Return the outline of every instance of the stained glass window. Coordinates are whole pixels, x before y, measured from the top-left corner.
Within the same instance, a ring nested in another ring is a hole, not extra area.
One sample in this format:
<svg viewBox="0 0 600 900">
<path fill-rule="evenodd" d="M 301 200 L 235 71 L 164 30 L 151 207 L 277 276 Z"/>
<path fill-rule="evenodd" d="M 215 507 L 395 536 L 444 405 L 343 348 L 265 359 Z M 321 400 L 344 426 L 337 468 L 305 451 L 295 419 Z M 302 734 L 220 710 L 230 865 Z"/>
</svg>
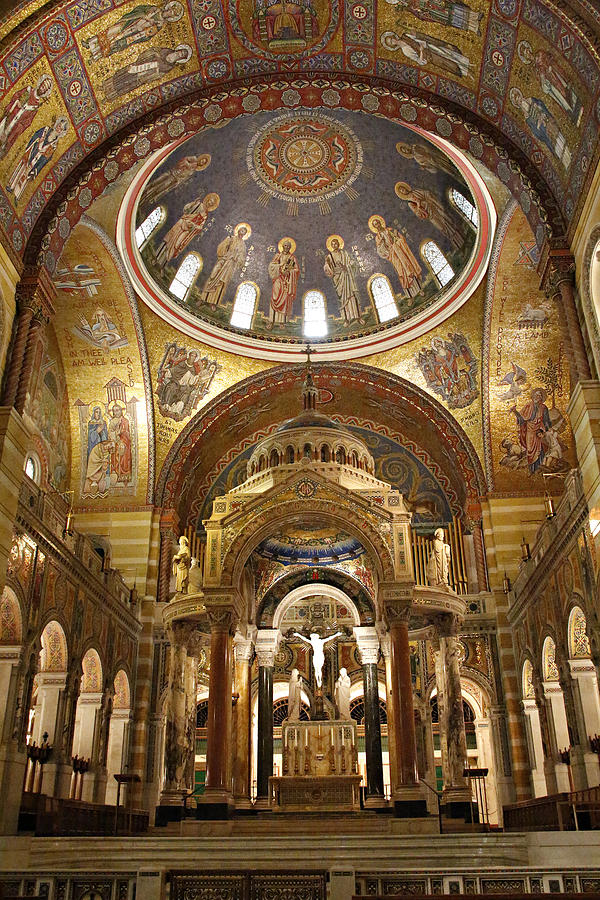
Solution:
<svg viewBox="0 0 600 900">
<path fill-rule="evenodd" d="M 478 227 L 478 213 L 476 208 L 473 203 L 468 200 L 461 192 L 454 188 L 450 192 L 451 200 L 469 222 L 476 228 Z"/>
<path fill-rule="evenodd" d="M 154 209 L 136 229 L 135 236 L 138 249 L 141 249 L 151 235 L 155 230 L 165 219 L 165 211 L 163 207 L 159 206 Z"/>
<path fill-rule="evenodd" d="M 242 282 L 239 286 L 236 293 L 230 324 L 235 327 L 248 330 L 251 326 L 258 295 L 258 290 L 255 284 L 251 282 Z"/>
<path fill-rule="evenodd" d="M 386 322 L 398 316 L 398 311 L 396 303 L 389 281 L 386 276 L 378 274 L 371 279 L 370 286 L 371 293 L 378 317 L 380 322 Z"/>
<path fill-rule="evenodd" d="M 569 641 L 571 658 L 589 658 L 591 655 L 589 640 L 586 631 L 586 618 L 584 612 L 579 607 L 575 607 L 571 614 L 569 622 Z"/>
<path fill-rule="evenodd" d="M 316 290 L 309 290 L 304 297 L 304 334 L 308 337 L 321 337 L 326 335 L 328 330 L 327 325 L 325 302 L 325 298 L 323 294 Z"/>
<path fill-rule="evenodd" d="M 421 254 L 430 267 L 434 275 L 442 288 L 451 281 L 455 273 L 445 256 L 437 244 L 433 241 L 429 240 L 421 247 Z"/>
<path fill-rule="evenodd" d="M 189 253 L 184 259 L 180 265 L 169 287 L 170 292 L 181 300 L 185 298 L 191 286 L 202 267 L 202 261 L 198 254 L 194 253 Z"/>
</svg>

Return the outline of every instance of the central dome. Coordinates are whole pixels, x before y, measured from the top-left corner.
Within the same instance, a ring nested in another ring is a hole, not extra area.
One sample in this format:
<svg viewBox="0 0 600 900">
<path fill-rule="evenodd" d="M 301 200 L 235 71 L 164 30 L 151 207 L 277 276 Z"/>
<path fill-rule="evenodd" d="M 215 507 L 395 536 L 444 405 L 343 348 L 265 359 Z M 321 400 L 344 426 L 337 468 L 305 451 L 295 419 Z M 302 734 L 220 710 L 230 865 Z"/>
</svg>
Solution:
<svg viewBox="0 0 600 900">
<path fill-rule="evenodd" d="M 484 185 L 464 157 L 437 137 L 379 116 L 337 108 L 279 112 L 259 111 L 185 137 L 159 152 L 143 167 L 123 201 L 118 228 L 120 247 L 135 287 L 146 302 L 178 329 L 207 343 L 245 354 L 285 360 L 302 355 L 302 346 L 308 339 L 330 355 L 357 356 L 396 344 L 439 323 L 468 297 L 484 273 L 495 218 Z"/>
</svg>

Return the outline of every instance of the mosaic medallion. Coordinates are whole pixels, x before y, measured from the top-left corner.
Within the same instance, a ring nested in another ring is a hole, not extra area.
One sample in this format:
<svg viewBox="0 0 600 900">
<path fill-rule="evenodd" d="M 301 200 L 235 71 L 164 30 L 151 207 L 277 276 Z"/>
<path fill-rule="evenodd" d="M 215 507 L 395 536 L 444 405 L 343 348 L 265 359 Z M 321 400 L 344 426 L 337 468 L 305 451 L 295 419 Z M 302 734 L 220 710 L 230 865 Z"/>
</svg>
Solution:
<svg viewBox="0 0 600 900">
<path fill-rule="evenodd" d="M 343 191 L 348 191 L 362 170 L 363 153 L 360 141 L 349 127 L 327 116 L 304 114 L 280 116 L 259 130 L 250 142 L 246 158 L 249 171 L 253 179 L 267 194 L 283 200 L 302 203 L 323 201 Z"/>
<path fill-rule="evenodd" d="M 273 60 L 312 55 L 322 50 L 332 38 L 339 24 L 339 0 L 252 0 L 229 0 L 228 10 L 232 31 L 245 47 L 255 53 L 258 48 L 264 58 Z"/>
</svg>

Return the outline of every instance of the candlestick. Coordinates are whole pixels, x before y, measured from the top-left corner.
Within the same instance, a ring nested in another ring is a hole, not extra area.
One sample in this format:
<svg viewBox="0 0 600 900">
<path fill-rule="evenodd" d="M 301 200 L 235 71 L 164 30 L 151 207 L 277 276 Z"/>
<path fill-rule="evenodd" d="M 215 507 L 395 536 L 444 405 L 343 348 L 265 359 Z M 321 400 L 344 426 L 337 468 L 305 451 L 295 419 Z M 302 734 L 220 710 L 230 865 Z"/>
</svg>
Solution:
<svg viewBox="0 0 600 900">
<path fill-rule="evenodd" d="M 334 747 L 334 731 L 333 726 L 330 731 L 331 742 L 331 746 Z"/>
</svg>

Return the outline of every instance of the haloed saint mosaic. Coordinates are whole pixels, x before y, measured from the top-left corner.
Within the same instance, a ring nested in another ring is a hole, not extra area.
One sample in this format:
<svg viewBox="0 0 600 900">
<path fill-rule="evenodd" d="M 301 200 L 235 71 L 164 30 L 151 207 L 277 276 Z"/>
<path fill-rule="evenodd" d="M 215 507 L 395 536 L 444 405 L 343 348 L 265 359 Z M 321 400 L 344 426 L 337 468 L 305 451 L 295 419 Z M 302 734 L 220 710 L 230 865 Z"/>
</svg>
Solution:
<svg viewBox="0 0 600 900">
<path fill-rule="evenodd" d="M 426 136 L 397 123 L 363 113 L 318 110 L 313 112 L 257 113 L 187 138 L 146 167 L 127 198 L 129 240 L 121 241 L 138 284 L 149 288 L 142 296 L 159 297 L 159 306 L 175 310 L 174 319 L 275 343 L 335 342 L 397 327 L 434 307 L 468 280 L 471 263 L 482 241 L 479 203 L 458 166 Z"/>
</svg>

